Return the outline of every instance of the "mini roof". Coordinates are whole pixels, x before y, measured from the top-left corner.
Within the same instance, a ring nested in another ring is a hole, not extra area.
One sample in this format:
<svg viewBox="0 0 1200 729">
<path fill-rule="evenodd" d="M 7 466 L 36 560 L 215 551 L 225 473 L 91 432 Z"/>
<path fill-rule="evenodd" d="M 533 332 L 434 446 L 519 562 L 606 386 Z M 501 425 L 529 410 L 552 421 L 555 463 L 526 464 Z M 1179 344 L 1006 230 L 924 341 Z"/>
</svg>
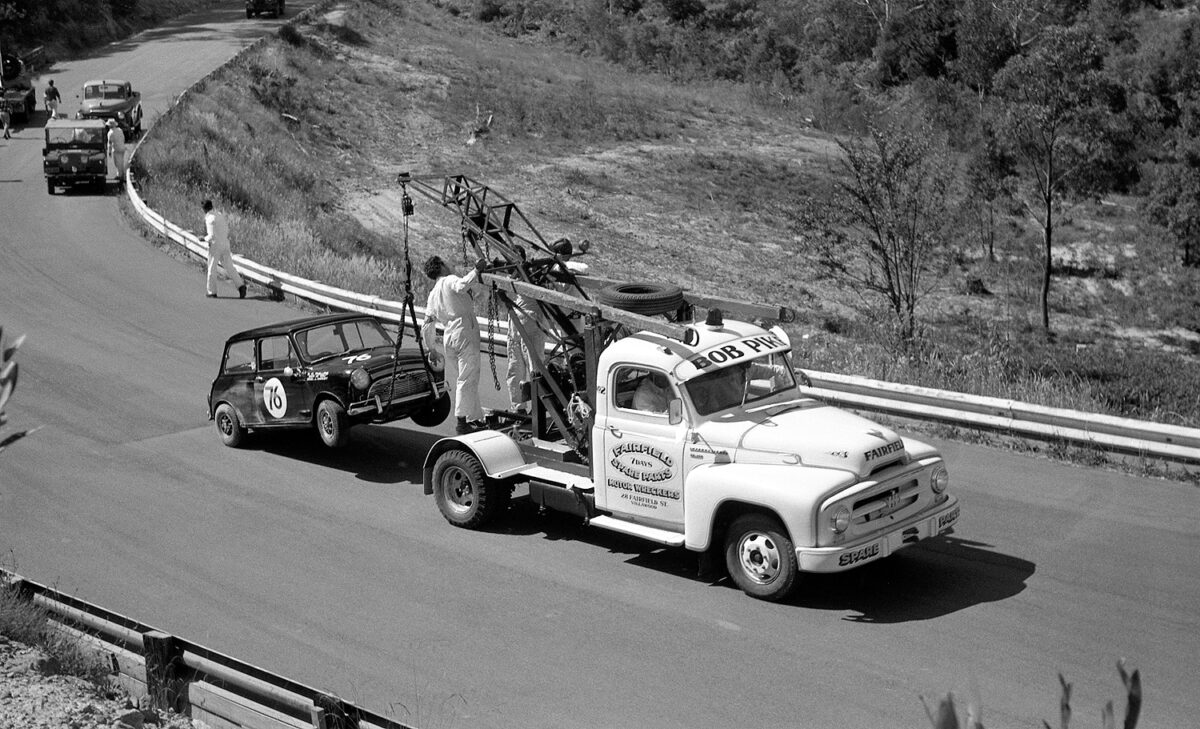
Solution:
<svg viewBox="0 0 1200 729">
<path fill-rule="evenodd" d="M 291 320 L 246 330 L 230 336 L 227 341 L 250 339 L 266 336 L 272 336 L 284 334 L 332 322 L 356 320 L 365 318 L 378 320 L 378 318 L 368 314 L 352 312 L 313 316 Z"/>
</svg>

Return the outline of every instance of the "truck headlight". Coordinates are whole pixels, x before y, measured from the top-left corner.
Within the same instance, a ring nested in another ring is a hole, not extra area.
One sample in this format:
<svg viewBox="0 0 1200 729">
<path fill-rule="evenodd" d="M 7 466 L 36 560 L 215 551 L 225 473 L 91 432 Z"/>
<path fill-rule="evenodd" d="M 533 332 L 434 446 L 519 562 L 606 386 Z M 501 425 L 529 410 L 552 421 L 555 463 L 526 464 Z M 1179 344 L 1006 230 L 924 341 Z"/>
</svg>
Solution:
<svg viewBox="0 0 1200 729">
<path fill-rule="evenodd" d="M 836 535 L 844 532 L 848 529 L 851 518 L 851 513 L 849 508 L 843 505 L 834 510 L 830 516 L 830 525 Z"/>
<path fill-rule="evenodd" d="M 941 466 L 937 466 L 934 470 L 931 476 L 931 486 L 935 494 L 942 494 L 948 488 L 949 482 L 949 475 L 947 470 Z"/>
<path fill-rule="evenodd" d="M 350 376 L 350 384 L 356 389 L 364 392 L 369 389 L 371 379 L 366 370 L 360 367 L 354 370 Z"/>
</svg>

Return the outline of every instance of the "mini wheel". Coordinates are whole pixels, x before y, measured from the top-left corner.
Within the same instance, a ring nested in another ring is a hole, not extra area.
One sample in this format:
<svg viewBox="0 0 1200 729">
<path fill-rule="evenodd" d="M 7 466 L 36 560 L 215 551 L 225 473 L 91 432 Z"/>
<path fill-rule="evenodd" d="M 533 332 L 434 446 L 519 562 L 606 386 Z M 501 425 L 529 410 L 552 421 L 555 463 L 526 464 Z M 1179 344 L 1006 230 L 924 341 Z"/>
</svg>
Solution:
<svg viewBox="0 0 1200 729">
<path fill-rule="evenodd" d="M 318 434 L 325 445 L 332 448 L 339 448 L 345 445 L 348 440 L 349 430 L 348 418 L 344 407 L 335 400 L 326 399 L 321 402 L 317 409 L 316 416 L 316 426 Z"/>
<path fill-rule="evenodd" d="M 47 190 L 48 194 L 52 195 L 56 194 L 56 187 L 54 183 L 50 181 L 47 181 Z"/>
<path fill-rule="evenodd" d="M 433 468 L 432 479 L 435 499 L 440 512 L 452 525 L 468 529 L 478 529 L 486 524 L 507 507 L 510 492 L 507 485 L 489 480 L 477 458 L 465 450 L 450 450 L 439 456 Z"/>
<path fill-rule="evenodd" d="M 215 411 L 214 418 L 218 433 L 222 441 L 226 446 L 235 448 L 241 445 L 246 435 L 246 428 L 242 425 L 234 408 L 227 403 L 221 403 Z"/>
<path fill-rule="evenodd" d="M 736 517 L 726 533 L 725 548 L 726 566 L 733 581 L 747 594 L 760 599 L 771 601 L 780 601 L 787 597 L 796 586 L 799 572 L 796 555 L 793 545 L 784 528 L 776 518 L 761 513 L 751 513 Z"/>
<path fill-rule="evenodd" d="M 423 408 L 412 413 L 410 419 L 416 424 L 423 427 L 434 427 L 444 422 L 450 413 L 452 405 L 449 393 L 443 393 L 439 398 Z"/>
</svg>

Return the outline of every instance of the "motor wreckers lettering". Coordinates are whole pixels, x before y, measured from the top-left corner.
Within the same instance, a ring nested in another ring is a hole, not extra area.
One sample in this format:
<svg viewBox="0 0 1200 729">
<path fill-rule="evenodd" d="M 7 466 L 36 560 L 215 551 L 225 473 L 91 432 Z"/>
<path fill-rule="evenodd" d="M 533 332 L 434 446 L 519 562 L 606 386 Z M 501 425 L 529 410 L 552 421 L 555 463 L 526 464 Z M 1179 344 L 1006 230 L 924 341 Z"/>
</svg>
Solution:
<svg viewBox="0 0 1200 729">
<path fill-rule="evenodd" d="M 607 479 L 607 487 L 612 490 L 623 491 L 630 494 L 628 498 L 635 502 L 644 502 L 650 506 L 666 505 L 666 501 L 659 503 L 646 497 L 653 497 L 675 501 L 680 500 L 680 493 L 678 489 L 667 488 L 639 483 L 634 483 L 617 479 Z"/>
<path fill-rule="evenodd" d="M 609 463 L 615 469 L 631 479 L 644 482 L 657 483 L 670 480 L 673 475 L 673 457 L 650 444 L 633 442 L 620 444 L 613 448 Z"/>
<path fill-rule="evenodd" d="M 904 446 L 902 440 L 897 440 L 880 447 L 868 450 L 864 452 L 864 459 L 868 461 L 879 458 L 892 453 L 903 450 Z"/>
<path fill-rule="evenodd" d="M 701 370 L 750 356 L 755 356 L 769 352 L 786 350 L 789 345 L 777 336 L 767 334 L 746 338 L 715 347 L 703 352 L 688 361 L 697 369 Z"/>
</svg>

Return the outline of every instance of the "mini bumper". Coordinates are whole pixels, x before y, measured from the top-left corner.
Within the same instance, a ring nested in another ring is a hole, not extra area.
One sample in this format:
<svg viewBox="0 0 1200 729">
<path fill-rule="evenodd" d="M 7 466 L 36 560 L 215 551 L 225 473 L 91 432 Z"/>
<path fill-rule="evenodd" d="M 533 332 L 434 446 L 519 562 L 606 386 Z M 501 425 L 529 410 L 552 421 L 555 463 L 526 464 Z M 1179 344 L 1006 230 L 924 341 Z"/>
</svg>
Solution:
<svg viewBox="0 0 1200 729">
<path fill-rule="evenodd" d="M 795 549 L 800 569 L 807 572 L 836 572 L 843 571 L 870 561 L 881 559 L 911 544 L 949 531 L 958 522 L 960 511 L 957 498 L 952 496 L 933 512 L 919 515 L 898 525 L 886 533 L 848 544 L 822 548 L 802 547 Z"/>
</svg>

